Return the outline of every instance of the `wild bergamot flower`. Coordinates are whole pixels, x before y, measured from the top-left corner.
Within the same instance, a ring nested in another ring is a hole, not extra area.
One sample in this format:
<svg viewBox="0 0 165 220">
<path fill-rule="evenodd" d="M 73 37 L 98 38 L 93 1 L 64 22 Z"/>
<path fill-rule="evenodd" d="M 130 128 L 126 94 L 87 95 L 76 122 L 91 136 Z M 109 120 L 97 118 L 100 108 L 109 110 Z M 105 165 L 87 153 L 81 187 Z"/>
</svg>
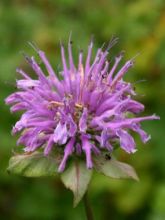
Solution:
<svg viewBox="0 0 165 220">
<path fill-rule="evenodd" d="M 89 169 L 93 167 L 92 155 L 98 155 L 102 152 L 112 152 L 114 144 L 119 141 L 120 147 L 128 153 L 134 153 L 136 150 L 134 139 L 129 132 L 131 130 L 138 133 L 145 144 L 151 137 L 141 128 L 140 122 L 147 120 L 159 119 L 156 115 L 141 117 L 136 116 L 144 110 L 144 105 L 134 99 L 136 94 L 131 83 L 124 81 L 123 77 L 134 64 L 134 59 L 128 60 L 118 71 L 117 68 L 123 56 L 123 52 L 116 56 L 112 66 L 107 58 L 108 52 L 116 42 L 116 39 L 112 39 L 110 43 L 106 49 L 99 48 L 93 61 L 92 57 L 92 52 L 93 42 L 89 43 L 87 56 L 84 60 L 82 51 L 79 52 L 78 65 L 75 66 L 72 55 L 72 44 L 69 40 L 68 47 L 68 65 L 66 61 L 64 46 L 61 44 L 61 60 L 62 58 L 61 81 L 57 76 L 50 64 L 44 52 L 38 49 L 37 52 L 41 60 L 46 67 L 47 73 L 44 72 L 36 61 L 34 57 L 25 56 L 27 61 L 37 76 L 37 79 L 33 79 L 21 69 L 17 69 L 17 72 L 21 74 L 22 78 L 16 81 L 18 91 L 12 94 L 6 99 L 6 103 L 12 105 L 11 112 L 22 111 L 24 112 L 19 120 L 13 128 L 12 133 L 22 132 L 17 144 L 25 145 L 24 152 L 33 152 L 39 149 L 43 150 L 45 157 L 50 154 L 51 151 L 56 148 L 60 149 L 64 153 L 58 169 L 59 173 L 64 171 L 69 156 L 74 155 L 80 156 L 85 154 L 86 160 L 86 167 Z"/>
</svg>

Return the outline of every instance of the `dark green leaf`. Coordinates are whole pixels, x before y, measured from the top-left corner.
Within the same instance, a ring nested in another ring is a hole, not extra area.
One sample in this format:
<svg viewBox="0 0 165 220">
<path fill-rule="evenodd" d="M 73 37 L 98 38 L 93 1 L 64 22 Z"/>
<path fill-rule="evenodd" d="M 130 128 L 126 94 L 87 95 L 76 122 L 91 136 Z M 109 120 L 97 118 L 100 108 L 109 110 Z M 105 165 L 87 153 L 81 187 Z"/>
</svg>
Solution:
<svg viewBox="0 0 165 220">
<path fill-rule="evenodd" d="M 18 155 L 11 157 L 11 158 L 9 162 L 9 166 L 7 170 L 10 173 L 16 174 L 28 177 L 35 177 L 48 176 L 52 176 L 56 174 L 57 170 L 57 163 L 56 159 L 50 156 L 45 157 L 43 154 L 44 153 L 35 152 L 31 154 L 28 154 Z"/>
<path fill-rule="evenodd" d="M 101 155 L 103 156 L 98 156 L 95 158 L 94 159 L 94 164 L 95 168 L 98 172 L 102 173 L 107 176 L 109 177 L 116 178 L 131 178 L 136 180 L 140 180 L 139 179 L 134 168 L 126 163 L 120 162 L 113 158 L 106 158 L 105 155 Z"/>
<path fill-rule="evenodd" d="M 81 161 L 74 161 L 66 171 L 65 170 L 61 177 L 62 181 L 66 187 L 70 189 L 73 192 L 74 196 L 74 208 L 79 203 L 86 191 L 91 178 L 92 172 L 92 170 L 87 169 L 86 166 L 85 162 Z"/>
</svg>

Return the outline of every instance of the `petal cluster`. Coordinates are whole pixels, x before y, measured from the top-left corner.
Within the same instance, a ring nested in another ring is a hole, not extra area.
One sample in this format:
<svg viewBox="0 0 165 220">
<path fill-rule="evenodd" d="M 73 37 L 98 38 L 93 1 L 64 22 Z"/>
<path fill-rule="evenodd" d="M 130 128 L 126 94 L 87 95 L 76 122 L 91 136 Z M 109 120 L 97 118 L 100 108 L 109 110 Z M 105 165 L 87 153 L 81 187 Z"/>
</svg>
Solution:
<svg viewBox="0 0 165 220">
<path fill-rule="evenodd" d="M 13 135 L 21 131 L 20 139 L 19 137 L 17 144 L 21 144 L 25 146 L 24 150 L 27 152 L 33 152 L 39 148 L 43 149 L 45 156 L 49 155 L 53 148 L 60 148 L 63 153 L 63 157 L 59 166 L 59 172 L 62 172 L 65 168 L 68 157 L 72 155 L 85 155 L 87 168 L 93 168 L 92 155 L 99 155 L 103 150 L 112 152 L 114 143 L 119 140 L 121 148 L 128 153 L 134 153 L 136 149 L 135 141 L 129 132 L 131 130 L 138 133 L 145 144 L 151 137 L 141 129 L 140 123 L 145 120 L 160 119 L 157 116 L 135 117 L 144 110 L 144 106 L 139 102 L 134 100 L 135 93 L 131 84 L 123 80 L 123 77 L 134 64 L 134 60 L 128 60 L 119 70 L 118 66 L 123 56 L 123 52 L 116 56 L 113 65 L 108 61 L 107 57 L 112 47 L 116 43 L 116 39 L 112 39 L 106 49 L 99 48 L 93 60 L 92 57 L 93 40 L 88 47 L 87 57 L 83 59 L 83 51 L 79 52 L 78 65 L 75 66 L 72 55 L 72 41 L 68 42 L 68 63 L 66 60 L 64 46 L 61 44 L 61 56 L 62 62 L 61 81 L 57 76 L 43 51 L 37 49 L 38 54 L 48 73 L 44 73 L 34 57 L 25 56 L 26 60 L 33 70 L 38 79 L 33 79 L 21 69 L 16 70 L 23 78 L 16 81 L 18 91 L 6 98 L 6 103 L 12 105 L 10 112 L 23 111 L 21 118 L 15 125 L 12 130 Z"/>
</svg>

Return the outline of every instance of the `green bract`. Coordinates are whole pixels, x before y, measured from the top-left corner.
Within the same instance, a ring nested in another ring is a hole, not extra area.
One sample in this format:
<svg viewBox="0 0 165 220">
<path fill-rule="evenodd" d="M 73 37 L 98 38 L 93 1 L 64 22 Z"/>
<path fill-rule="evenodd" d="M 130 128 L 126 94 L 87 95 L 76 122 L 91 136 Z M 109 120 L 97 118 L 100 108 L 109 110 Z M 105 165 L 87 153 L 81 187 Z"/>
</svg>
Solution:
<svg viewBox="0 0 165 220">
<path fill-rule="evenodd" d="M 100 173 L 112 178 L 131 178 L 138 181 L 138 177 L 133 167 L 125 163 L 119 162 L 114 158 L 107 155 L 102 154 L 101 156 L 94 157 L 94 169 L 87 169 L 84 161 L 79 158 L 69 164 L 69 166 L 61 175 L 61 179 L 65 186 L 73 192 L 74 196 L 74 208 L 78 204 L 86 192 L 92 176 L 92 172 L 95 170 Z M 27 177 L 37 177 L 52 176 L 59 175 L 58 171 L 59 157 L 56 158 L 52 156 L 45 157 L 41 152 L 35 152 L 31 154 L 14 155 L 16 156 L 11 157 L 7 171 L 10 173 L 20 175 Z"/>
</svg>

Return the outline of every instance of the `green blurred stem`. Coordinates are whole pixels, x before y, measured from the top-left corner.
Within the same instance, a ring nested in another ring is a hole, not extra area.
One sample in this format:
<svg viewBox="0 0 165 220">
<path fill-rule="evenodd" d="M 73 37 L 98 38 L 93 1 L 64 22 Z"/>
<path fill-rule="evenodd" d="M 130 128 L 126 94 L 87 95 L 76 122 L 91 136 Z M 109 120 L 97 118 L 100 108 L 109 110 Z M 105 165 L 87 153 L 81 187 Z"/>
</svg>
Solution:
<svg viewBox="0 0 165 220">
<path fill-rule="evenodd" d="M 92 211 L 91 207 L 89 203 L 87 192 L 86 192 L 83 199 L 85 209 L 86 215 L 87 220 L 94 220 Z"/>
</svg>

